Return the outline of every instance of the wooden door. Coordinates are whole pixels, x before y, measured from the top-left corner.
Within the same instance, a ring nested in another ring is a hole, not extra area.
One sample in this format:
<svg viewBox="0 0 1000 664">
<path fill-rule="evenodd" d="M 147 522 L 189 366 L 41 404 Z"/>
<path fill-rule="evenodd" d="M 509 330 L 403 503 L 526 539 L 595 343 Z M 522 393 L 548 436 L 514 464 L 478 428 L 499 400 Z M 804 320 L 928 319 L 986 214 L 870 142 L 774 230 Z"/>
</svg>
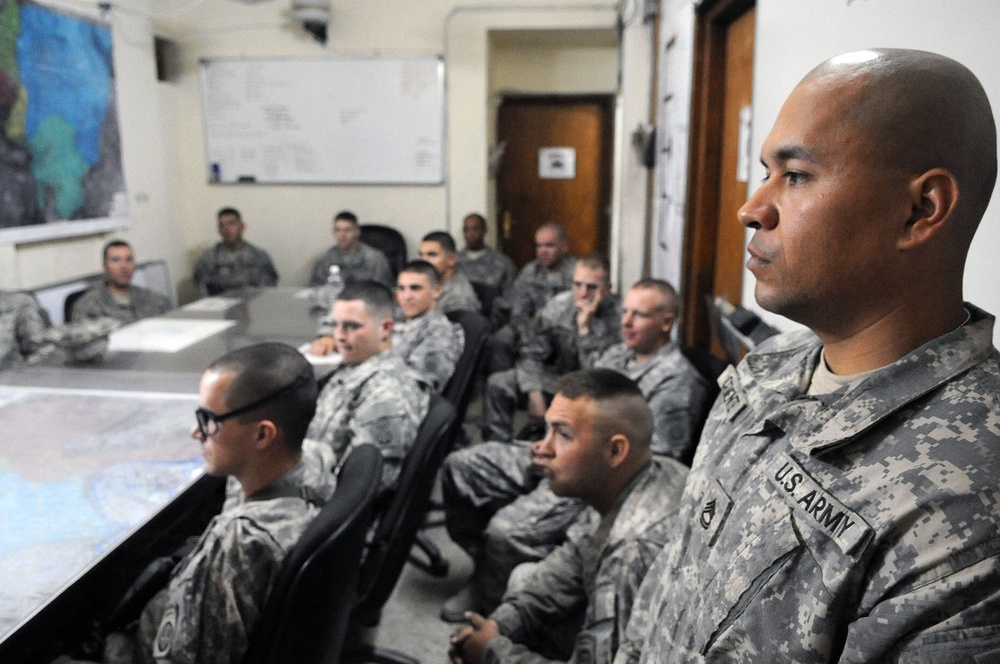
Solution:
<svg viewBox="0 0 1000 664">
<path fill-rule="evenodd" d="M 607 255 L 609 245 L 613 104 L 611 96 L 589 96 L 585 97 L 506 97 L 498 110 L 498 141 L 504 142 L 505 148 L 497 175 L 497 209 L 499 244 L 519 268 L 534 258 L 534 231 L 545 222 L 558 221 L 567 228 L 571 253 L 577 257 L 596 250 Z M 572 165 L 565 159 L 566 151 L 552 148 L 572 149 Z"/>
<path fill-rule="evenodd" d="M 737 212 L 747 198 L 746 170 L 749 164 L 747 122 L 751 114 L 755 13 L 753 2 L 746 0 L 719 0 L 704 3 L 697 18 L 695 53 L 696 65 L 693 97 L 691 154 L 686 239 L 684 305 L 683 338 L 688 344 L 711 349 L 722 357 L 722 348 L 712 343 L 709 301 L 720 295 L 736 305 L 741 302 L 745 232 L 737 220 Z"/>
</svg>

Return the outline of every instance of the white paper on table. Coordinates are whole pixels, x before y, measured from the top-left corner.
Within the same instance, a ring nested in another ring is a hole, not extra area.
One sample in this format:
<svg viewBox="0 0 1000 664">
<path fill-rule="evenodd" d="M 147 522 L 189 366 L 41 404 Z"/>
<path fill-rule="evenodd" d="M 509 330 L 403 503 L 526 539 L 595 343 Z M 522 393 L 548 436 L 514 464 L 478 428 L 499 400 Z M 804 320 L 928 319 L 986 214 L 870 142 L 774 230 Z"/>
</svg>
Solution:
<svg viewBox="0 0 1000 664">
<path fill-rule="evenodd" d="M 335 352 L 324 356 L 315 355 L 310 352 L 311 342 L 308 342 L 301 345 L 298 349 L 301 354 L 313 365 L 326 365 L 335 366 L 342 362 L 341 354 Z"/>
<path fill-rule="evenodd" d="M 108 350 L 113 351 L 176 352 L 218 333 L 235 324 L 233 320 L 204 320 L 156 317 L 144 319 L 118 329 L 110 334 Z"/>
<path fill-rule="evenodd" d="M 223 297 L 207 297 L 195 301 L 181 307 L 182 310 L 196 312 L 223 312 L 242 301 L 240 298 Z"/>
</svg>

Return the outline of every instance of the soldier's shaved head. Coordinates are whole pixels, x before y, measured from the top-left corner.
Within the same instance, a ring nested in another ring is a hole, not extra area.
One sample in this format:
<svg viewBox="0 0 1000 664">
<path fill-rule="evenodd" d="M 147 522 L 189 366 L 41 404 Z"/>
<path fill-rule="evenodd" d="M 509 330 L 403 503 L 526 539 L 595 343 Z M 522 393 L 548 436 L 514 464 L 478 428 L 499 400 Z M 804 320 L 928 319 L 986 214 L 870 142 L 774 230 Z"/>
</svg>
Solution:
<svg viewBox="0 0 1000 664">
<path fill-rule="evenodd" d="M 900 168 L 907 173 L 922 173 L 934 168 L 944 168 L 954 175 L 960 185 L 961 201 L 955 212 L 969 242 L 991 198 L 997 174 L 997 147 L 995 122 L 988 97 L 977 77 L 962 64 L 939 54 L 910 49 L 873 49 L 845 54 L 824 62 L 807 75 L 800 85 L 852 83 L 846 89 L 853 94 L 846 119 L 871 139 L 875 154 L 888 166 Z"/>
</svg>

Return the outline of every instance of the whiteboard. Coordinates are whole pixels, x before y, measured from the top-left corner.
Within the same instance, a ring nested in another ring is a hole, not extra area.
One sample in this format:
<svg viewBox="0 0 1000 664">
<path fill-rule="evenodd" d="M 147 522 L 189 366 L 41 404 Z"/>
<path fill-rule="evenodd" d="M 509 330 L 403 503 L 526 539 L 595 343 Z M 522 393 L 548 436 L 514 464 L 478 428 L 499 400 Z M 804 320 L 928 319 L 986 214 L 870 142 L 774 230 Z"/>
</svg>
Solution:
<svg viewBox="0 0 1000 664">
<path fill-rule="evenodd" d="M 246 59 L 203 60 L 201 64 L 208 178 L 211 182 L 398 184 L 440 184 L 443 180 L 444 94 L 444 68 L 440 56 L 400 58 Z"/>
</svg>

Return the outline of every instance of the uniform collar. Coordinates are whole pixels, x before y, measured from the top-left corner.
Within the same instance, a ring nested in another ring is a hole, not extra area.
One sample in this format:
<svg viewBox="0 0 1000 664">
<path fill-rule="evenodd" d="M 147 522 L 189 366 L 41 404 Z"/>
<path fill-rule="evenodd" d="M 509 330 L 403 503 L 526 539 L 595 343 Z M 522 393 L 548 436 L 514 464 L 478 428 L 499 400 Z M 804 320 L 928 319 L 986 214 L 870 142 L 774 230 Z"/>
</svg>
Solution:
<svg viewBox="0 0 1000 664">
<path fill-rule="evenodd" d="M 972 315 L 968 323 L 914 350 L 899 360 L 868 377 L 852 390 L 844 388 L 827 395 L 809 397 L 804 395 L 813 371 L 820 357 L 821 343 L 812 333 L 799 332 L 777 338 L 764 353 L 749 355 L 740 367 L 739 378 L 748 405 L 764 417 L 749 433 L 759 433 L 772 426 L 791 432 L 788 439 L 792 446 L 807 454 L 817 455 L 850 441 L 893 413 L 983 361 L 995 351 L 992 344 L 993 316 L 970 304 L 965 305 Z"/>
</svg>

